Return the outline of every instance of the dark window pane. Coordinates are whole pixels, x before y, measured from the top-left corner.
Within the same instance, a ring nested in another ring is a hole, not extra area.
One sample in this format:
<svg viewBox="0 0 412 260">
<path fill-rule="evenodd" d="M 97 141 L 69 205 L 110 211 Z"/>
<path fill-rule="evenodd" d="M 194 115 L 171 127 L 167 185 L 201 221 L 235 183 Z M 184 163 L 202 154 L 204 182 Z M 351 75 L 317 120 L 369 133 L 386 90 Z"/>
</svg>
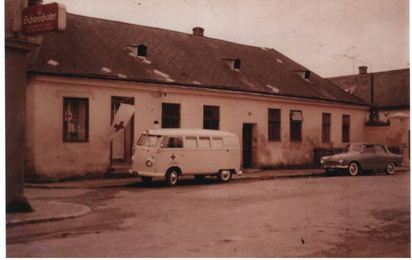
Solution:
<svg viewBox="0 0 412 260">
<path fill-rule="evenodd" d="M 348 115 L 343 115 L 342 118 L 342 142 L 346 143 L 350 142 L 350 116 Z"/>
<path fill-rule="evenodd" d="M 180 104 L 176 104 L 162 103 L 162 128 L 180 128 Z"/>
<path fill-rule="evenodd" d="M 204 119 L 203 128 L 206 129 L 210 129 L 219 130 L 220 114 L 219 110 L 219 106 L 204 106 Z"/>
<path fill-rule="evenodd" d="M 302 141 L 302 126 L 303 116 L 301 111 L 295 111 L 291 110 L 290 113 L 290 140 L 293 141 Z"/>
<path fill-rule="evenodd" d="M 279 141 L 281 140 L 281 136 L 280 132 L 281 128 L 281 124 L 280 109 L 269 109 L 269 113 L 268 128 L 268 133 L 269 141 Z"/>
<path fill-rule="evenodd" d="M 323 113 L 322 116 L 322 142 L 330 142 L 330 138 L 331 120 L 331 114 L 327 113 Z"/>
</svg>

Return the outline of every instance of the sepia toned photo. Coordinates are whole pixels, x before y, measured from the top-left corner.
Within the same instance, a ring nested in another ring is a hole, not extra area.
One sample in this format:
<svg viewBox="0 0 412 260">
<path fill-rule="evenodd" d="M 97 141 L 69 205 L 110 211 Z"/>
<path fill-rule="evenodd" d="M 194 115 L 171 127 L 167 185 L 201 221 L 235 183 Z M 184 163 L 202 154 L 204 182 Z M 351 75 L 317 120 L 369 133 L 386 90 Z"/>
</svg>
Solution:
<svg viewBox="0 0 412 260">
<path fill-rule="evenodd" d="M 4 127 L 5 229 L 3 257 L 12 258 L 376 258 L 410 258 L 410 69 L 409 0 L 80 0 L 4 0 Z"/>
</svg>

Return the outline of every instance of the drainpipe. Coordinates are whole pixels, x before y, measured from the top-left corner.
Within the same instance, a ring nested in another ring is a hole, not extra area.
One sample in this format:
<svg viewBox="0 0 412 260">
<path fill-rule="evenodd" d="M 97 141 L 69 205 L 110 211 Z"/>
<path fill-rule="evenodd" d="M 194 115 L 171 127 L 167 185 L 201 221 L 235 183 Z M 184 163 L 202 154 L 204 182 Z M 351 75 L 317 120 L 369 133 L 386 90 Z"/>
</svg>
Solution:
<svg viewBox="0 0 412 260">
<path fill-rule="evenodd" d="M 375 74 L 371 73 L 371 87 L 370 85 L 371 89 L 371 104 L 374 105 L 374 75 Z"/>
</svg>

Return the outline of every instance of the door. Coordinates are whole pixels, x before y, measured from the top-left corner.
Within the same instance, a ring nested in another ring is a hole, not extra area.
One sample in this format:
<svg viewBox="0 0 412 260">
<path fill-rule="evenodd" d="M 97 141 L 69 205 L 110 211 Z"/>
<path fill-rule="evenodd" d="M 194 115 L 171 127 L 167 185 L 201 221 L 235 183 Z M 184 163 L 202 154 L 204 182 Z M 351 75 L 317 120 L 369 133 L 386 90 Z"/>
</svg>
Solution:
<svg viewBox="0 0 412 260">
<path fill-rule="evenodd" d="M 126 164 L 131 164 L 132 151 L 134 136 L 133 137 L 134 129 L 134 114 L 129 123 L 124 129 L 123 134 L 115 138 L 111 143 L 111 165 Z M 127 104 L 134 105 L 134 98 L 130 97 L 112 97 L 111 102 L 111 123 L 113 122 L 115 114 L 119 108 L 121 103 Z"/>
<path fill-rule="evenodd" d="M 252 166 L 252 140 L 253 124 L 243 124 L 242 138 L 243 148 L 243 168 L 248 168 Z"/>
<path fill-rule="evenodd" d="M 361 155 L 361 157 L 360 162 L 363 169 L 374 169 L 375 165 L 375 152 L 374 145 L 366 145 Z"/>
</svg>

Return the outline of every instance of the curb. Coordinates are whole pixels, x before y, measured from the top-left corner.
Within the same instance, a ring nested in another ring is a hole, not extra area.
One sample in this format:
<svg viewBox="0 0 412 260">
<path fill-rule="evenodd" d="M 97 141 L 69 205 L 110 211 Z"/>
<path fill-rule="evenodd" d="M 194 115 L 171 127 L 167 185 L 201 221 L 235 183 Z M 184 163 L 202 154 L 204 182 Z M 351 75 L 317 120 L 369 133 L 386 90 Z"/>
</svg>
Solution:
<svg viewBox="0 0 412 260">
<path fill-rule="evenodd" d="M 20 225 L 41 223 L 57 221 L 67 219 L 79 217 L 88 214 L 93 211 L 87 206 L 70 203 L 55 202 L 51 201 L 51 202 L 36 200 L 31 200 L 31 203 L 35 211 L 30 213 L 15 213 L 7 214 L 6 219 L 6 227 L 16 226 Z"/>
</svg>

